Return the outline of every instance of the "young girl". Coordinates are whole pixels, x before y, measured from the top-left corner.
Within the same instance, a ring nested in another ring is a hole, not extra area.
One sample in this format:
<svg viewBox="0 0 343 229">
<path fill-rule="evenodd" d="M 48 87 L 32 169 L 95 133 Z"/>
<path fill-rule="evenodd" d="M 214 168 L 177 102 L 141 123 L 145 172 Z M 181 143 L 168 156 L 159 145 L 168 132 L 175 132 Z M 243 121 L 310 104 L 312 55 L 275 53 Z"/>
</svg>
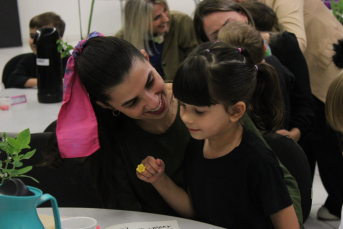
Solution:
<svg viewBox="0 0 343 229">
<path fill-rule="evenodd" d="M 246 129 L 241 123 L 244 113 L 252 107 L 255 116 L 260 118 L 266 129 L 278 128 L 283 120 L 277 116 L 282 114 L 282 100 L 275 71 L 269 65 L 262 63 L 254 65 L 247 51 L 219 42 L 207 42 L 198 47 L 181 65 L 174 80 L 173 88 L 174 96 L 181 101 L 180 116 L 194 139 L 190 140 L 186 153 L 186 167 L 185 176 L 188 192 L 174 184 L 164 172 L 165 165 L 162 160 L 149 157 L 142 161 L 146 171 L 136 173 L 141 180 L 151 183 L 173 209 L 183 216 L 227 228 L 299 228 L 296 215 L 277 159 L 271 150 L 266 147 L 258 136 Z M 272 113 L 274 118 L 270 119 Z"/>
</svg>

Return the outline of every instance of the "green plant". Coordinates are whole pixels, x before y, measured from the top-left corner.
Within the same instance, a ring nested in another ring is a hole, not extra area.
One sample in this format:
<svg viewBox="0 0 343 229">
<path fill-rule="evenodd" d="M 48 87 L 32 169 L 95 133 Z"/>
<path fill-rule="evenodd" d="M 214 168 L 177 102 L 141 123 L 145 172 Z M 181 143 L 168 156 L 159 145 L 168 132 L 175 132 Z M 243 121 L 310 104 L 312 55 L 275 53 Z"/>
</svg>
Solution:
<svg viewBox="0 0 343 229">
<path fill-rule="evenodd" d="M 337 20 L 343 24 L 343 0 L 331 0 L 331 5 L 332 11 Z"/>
<path fill-rule="evenodd" d="M 67 56 L 67 55 L 70 56 L 70 50 L 73 50 L 74 48 L 73 46 L 68 44 L 67 42 L 63 42 L 63 40 L 62 39 L 58 39 L 57 42 L 58 46 L 57 48 L 58 52 L 62 53 L 61 54 L 61 58 L 63 58 Z"/>
<path fill-rule="evenodd" d="M 57 39 L 58 48 L 58 52 L 62 53 L 61 54 L 61 58 L 63 58 L 70 54 L 70 50 L 73 50 L 74 48 L 73 46 L 68 44 L 67 42 L 63 42 L 62 38 L 61 40 L 60 38 L 58 41 Z M 87 36 L 90 32 L 90 30 L 92 18 L 94 6 L 95 0 L 92 0 L 91 4 L 91 8 L 89 18 L 88 25 Z M 81 40 L 84 39 L 82 35 L 82 26 L 81 19 L 80 4 L 80 0 L 78 0 L 79 17 L 80 31 Z"/>
<path fill-rule="evenodd" d="M 2 150 L 0 153 L 6 153 L 6 159 L 2 161 L 0 159 L 0 176 L 2 179 L 1 185 L 6 179 L 10 179 L 14 177 L 26 177 L 30 178 L 39 183 L 37 180 L 29 176 L 23 175 L 28 172 L 32 169 L 32 166 L 21 167 L 24 165 L 21 161 L 27 159 L 31 158 L 34 154 L 36 150 L 32 150 L 24 154 L 20 154 L 23 149 L 30 149 L 29 142 L 30 144 L 31 137 L 29 129 L 25 129 L 25 130 L 18 134 L 17 138 L 7 137 L 7 133 L 3 133 L 2 137 L 2 141 L 0 141 L 0 147 Z"/>
</svg>

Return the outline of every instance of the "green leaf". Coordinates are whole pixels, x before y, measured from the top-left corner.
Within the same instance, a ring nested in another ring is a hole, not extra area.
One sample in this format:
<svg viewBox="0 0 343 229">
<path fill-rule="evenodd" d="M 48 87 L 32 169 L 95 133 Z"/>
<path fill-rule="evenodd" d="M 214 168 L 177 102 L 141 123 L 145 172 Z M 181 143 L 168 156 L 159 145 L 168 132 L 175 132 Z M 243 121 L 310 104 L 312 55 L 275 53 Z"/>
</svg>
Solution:
<svg viewBox="0 0 343 229">
<path fill-rule="evenodd" d="M 32 157 L 36 151 L 36 149 L 33 150 L 28 152 L 21 158 L 24 159 L 28 159 Z"/>
<path fill-rule="evenodd" d="M 31 139 L 30 131 L 28 128 L 23 131 L 19 133 L 16 139 L 16 140 L 18 144 L 20 149 L 29 148 L 30 148 L 28 144 L 29 144 Z"/>
<path fill-rule="evenodd" d="M 1 169 L 3 164 L 1 160 L 0 163 L 0 169 Z"/>
<path fill-rule="evenodd" d="M 61 58 L 62 58 L 66 57 L 66 53 L 64 52 L 61 53 Z"/>
<path fill-rule="evenodd" d="M 18 177 L 25 177 L 30 178 L 36 182 L 39 183 L 39 181 L 34 178 L 30 176 L 24 175 L 18 175 Z"/>
<path fill-rule="evenodd" d="M 67 48 L 67 50 L 73 50 L 75 48 L 71 45 L 68 45 Z"/>
<path fill-rule="evenodd" d="M 10 145 L 15 148 L 19 148 L 20 144 L 17 143 L 16 139 L 12 138 L 13 137 L 8 137 L 7 140 Z"/>
<path fill-rule="evenodd" d="M 61 52 L 63 48 L 63 46 L 59 45 L 57 49 L 58 52 Z"/>
<path fill-rule="evenodd" d="M 31 170 L 32 170 L 33 167 L 32 166 L 29 166 L 25 167 L 21 169 L 13 171 L 12 174 L 15 173 L 16 175 L 17 177 L 17 175 L 26 173 Z M 13 174 L 12 176 L 14 176 Z"/>
<path fill-rule="evenodd" d="M 13 164 L 13 166 L 18 167 L 24 166 L 23 165 L 23 163 L 19 161 L 14 161 Z"/>
</svg>

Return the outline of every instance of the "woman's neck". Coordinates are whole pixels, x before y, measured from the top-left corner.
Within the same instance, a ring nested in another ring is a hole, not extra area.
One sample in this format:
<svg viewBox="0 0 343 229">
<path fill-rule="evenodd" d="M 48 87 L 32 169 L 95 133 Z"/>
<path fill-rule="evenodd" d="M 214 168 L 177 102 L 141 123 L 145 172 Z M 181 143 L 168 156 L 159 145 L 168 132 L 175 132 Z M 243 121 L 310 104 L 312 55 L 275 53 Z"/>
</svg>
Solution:
<svg viewBox="0 0 343 229">
<path fill-rule="evenodd" d="M 205 139 L 205 142 L 203 150 L 204 157 L 208 159 L 212 159 L 221 157 L 229 153 L 235 148 L 240 145 L 242 138 L 243 132 L 243 128 L 241 124 L 237 122 L 238 123 L 234 123 L 234 126 L 227 132 L 223 135 L 215 137 L 216 138 Z"/>
</svg>

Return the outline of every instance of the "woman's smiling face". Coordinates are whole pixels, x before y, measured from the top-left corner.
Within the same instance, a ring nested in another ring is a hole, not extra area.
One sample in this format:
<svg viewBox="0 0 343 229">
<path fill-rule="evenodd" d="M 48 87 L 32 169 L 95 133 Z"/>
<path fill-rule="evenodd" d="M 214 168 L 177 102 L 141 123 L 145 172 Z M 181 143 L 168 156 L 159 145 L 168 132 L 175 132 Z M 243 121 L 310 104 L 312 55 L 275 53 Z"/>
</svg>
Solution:
<svg viewBox="0 0 343 229">
<path fill-rule="evenodd" d="M 142 61 L 137 59 L 133 62 L 131 70 L 128 75 L 122 83 L 112 89 L 109 93 L 111 99 L 108 103 L 110 107 L 134 119 L 159 119 L 163 117 L 168 113 L 170 106 L 167 101 L 166 88 L 163 79 L 151 65 L 148 61 Z"/>
<path fill-rule="evenodd" d="M 158 34 L 162 34 L 166 32 L 167 32 L 168 28 L 168 24 L 167 24 L 169 20 L 169 12 L 164 4 L 160 3 L 158 4 L 154 4 L 153 13 L 153 26 L 152 24 L 153 29 L 153 33 L 154 35 Z"/>
</svg>

